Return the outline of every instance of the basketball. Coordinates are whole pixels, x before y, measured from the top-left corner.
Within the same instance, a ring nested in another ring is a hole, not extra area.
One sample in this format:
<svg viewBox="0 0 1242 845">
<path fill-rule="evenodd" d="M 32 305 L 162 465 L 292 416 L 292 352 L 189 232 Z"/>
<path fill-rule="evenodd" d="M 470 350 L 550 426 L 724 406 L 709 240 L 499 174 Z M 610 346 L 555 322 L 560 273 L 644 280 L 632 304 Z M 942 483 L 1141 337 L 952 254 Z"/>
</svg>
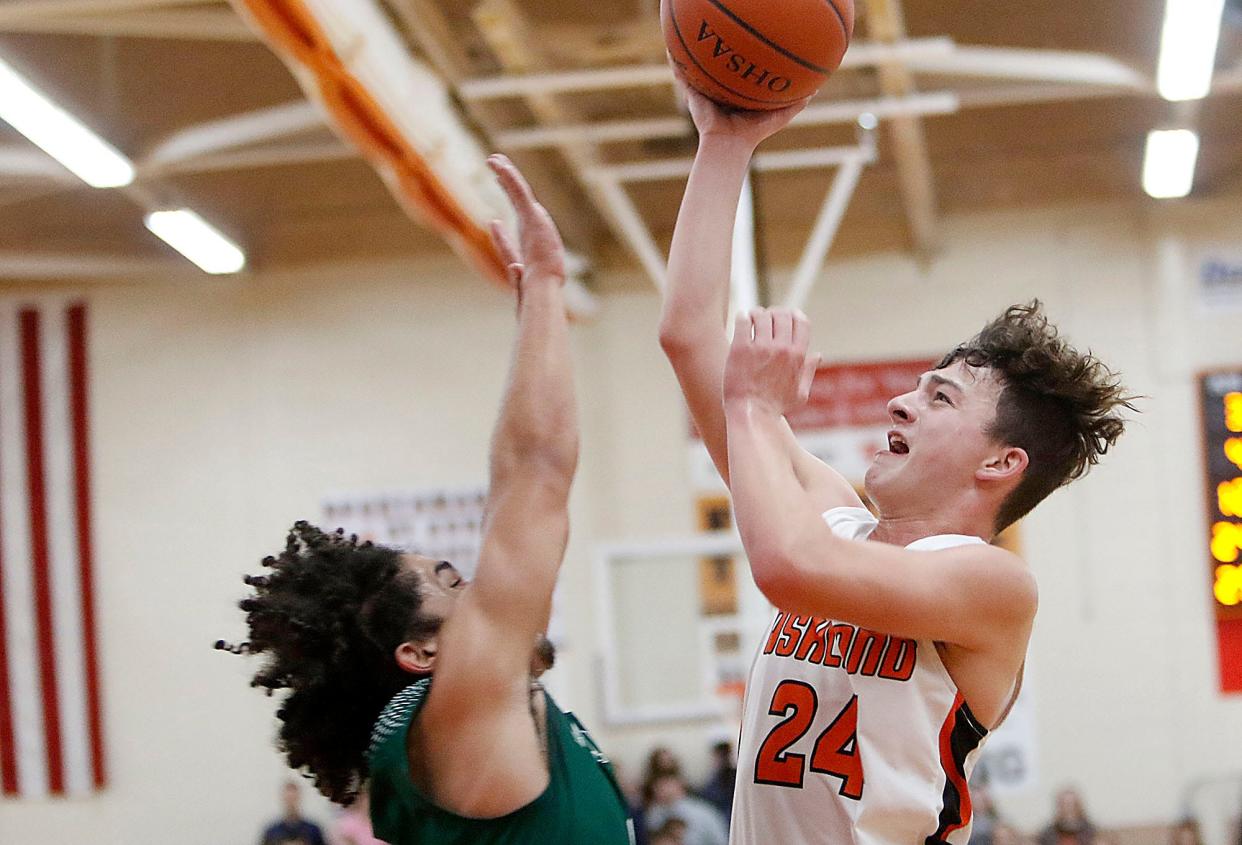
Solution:
<svg viewBox="0 0 1242 845">
<path fill-rule="evenodd" d="M 813 95 L 841 62 L 851 38 L 854 21 L 854 0 L 692 0 L 661 0 L 661 26 L 670 57 L 697 90 L 719 103 L 742 109 L 773 111 Z"/>
</svg>

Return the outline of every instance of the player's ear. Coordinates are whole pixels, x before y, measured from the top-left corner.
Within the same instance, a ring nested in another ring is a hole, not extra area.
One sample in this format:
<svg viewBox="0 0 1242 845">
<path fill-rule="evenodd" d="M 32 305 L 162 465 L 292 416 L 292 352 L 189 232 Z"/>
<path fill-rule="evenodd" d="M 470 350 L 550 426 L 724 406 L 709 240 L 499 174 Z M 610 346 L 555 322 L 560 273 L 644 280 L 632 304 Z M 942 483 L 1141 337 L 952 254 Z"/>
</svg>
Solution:
<svg viewBox="0 0 1242 845">
<path fill-rule="evenodd" d="M 438 643 L 435 637 L 422 640 L 402 642 L 395 650 L 394 655 L 398 666 L 404 671 L 411 674 L 424 675 L 432 672 L 438 651 Z"/>
<path fill-rule="evenodd" d="M 1026 451 L 1019 447 L 1007 446 L 991 454 L 976 471 L 975 476 L 978 481 L 988 483 L 994 483 L 1018 480 L 1029 464 L 1029 457 Z"/>
</svg>

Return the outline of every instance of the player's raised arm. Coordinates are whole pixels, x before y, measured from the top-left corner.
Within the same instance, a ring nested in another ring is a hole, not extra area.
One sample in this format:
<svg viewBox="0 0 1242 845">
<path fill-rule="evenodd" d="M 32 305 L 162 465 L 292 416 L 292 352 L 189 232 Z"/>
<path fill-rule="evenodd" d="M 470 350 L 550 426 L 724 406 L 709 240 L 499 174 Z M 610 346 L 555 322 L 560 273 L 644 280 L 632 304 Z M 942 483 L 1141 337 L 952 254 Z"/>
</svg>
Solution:
<svg viewBox="0 0 1242 845">
<path fill-rule="evenodd" d="M 668 281 L 660 327 L 660 342 L 675 371 L 693 419 L 713 461 L 726 485 L 730 481 L 726 429 L 721 394 L 728 345 L 726 332 L 730 287 L 732 236 L 741 188 L 756 146 L 786 125 L 801 111 L 805 103 L 770 112 L 743 112 L 720 106 L 687 86 L 686 91 L 691 114 L 699 133 L 699 145 L 676 224 L 669 258 Z M 851 486 L 831 469 L 802 449 L 787 426 L 783 439 L 800 482 L 819 508 L 861 505 Z"/>
<path fill-rule="evenodd" d="M 505 257 L 518 292 L 518 328 L 509 381 L 491 443 L 489 492 L 480 561 L 474 585 L 477 601 L 517 638 L 546 631 L 552 593 L 561 564 L 568 533 L 568 498 L 578 459 L 579 439 L 563 286 L 565 282 L 564 248 L 554 222 L 511 162 L 497 155 L 490 161 L 518 214 L 520 242 L 514 245 L 499 224 L 493 224 L 494 238 Z M 515 669 L 525 678 L 531 643 L 515 645 Z"/>
<path fill-rule="evenodd" d="M 564 279 L 563 246 L 555 225 L 512 163 L 500 155 L 488 160 L 519 215 L 519 243 L 515 246 L 497 225 L 492 229 L 518 291 L 518 327 L 509 382 L 491 444 L 490 488 L 477 573 L 441 633 L 434 685 L 423 716 L 423 728 L 457 740 L 439 743 L 437 752 L 453 756 L 454 764 L 439 763 L 440 789 L 460 795 L 454 772 L 467 784 L 488 786 L 478 803 L 459 802 L 457 810 L 522 804 L 536 796 L 547 781 L 546 768 L 530 777 L 505 777 L 506 757 L 522 770 L 543 759 L 529 714 L 530 662 L 537 635 L 546 630 L 553 591 L 568 537 L 567 503 L 578 457 L 578 434 L 563 289 Z M 497 800 L 496 792 L 514 784 L 532 795 L 515 795 L 512 801 Z"/>
<path fill-rule="evenodd" d="M 782 128 L 802 109 L 804 103 L 774 112 L 730 112 L 688 87 L 686 91 L 692 117 L 699 132 L 699 145 L 676 223 L 668 264 L 668 281 L 660 327 L 660 342 L 676 373 L 696 426 L 721 476 L 728 482 L 725 426 L 720 396 L 727 345 L 726 327 L 730 288 L 732 236 L 741 189 L 754 151 L 762 141 Z"/>
<path fill-rule="evenodd" d="M 1034 580 L 1019 559 L 999 548 L 977 544 L 933 552 L 917 552 L 886 544 L 843 539 L 830 530 L 799 485 L 783 439 L 783 414 L 806 400 L 814 364 L 807 354 L 807 327 L 789 318 L 788 312 L 761 310 L 739 318 L 727 364 L 724 391 L 729 431 L 729 455 L 735 516 L 757 585 L 774 605 L 790 612 L 843 620 L 886 633 L 974 648 L 1021 640 L 1024 644 L 1035 612 L 1036 596 Z"/>
</svg>

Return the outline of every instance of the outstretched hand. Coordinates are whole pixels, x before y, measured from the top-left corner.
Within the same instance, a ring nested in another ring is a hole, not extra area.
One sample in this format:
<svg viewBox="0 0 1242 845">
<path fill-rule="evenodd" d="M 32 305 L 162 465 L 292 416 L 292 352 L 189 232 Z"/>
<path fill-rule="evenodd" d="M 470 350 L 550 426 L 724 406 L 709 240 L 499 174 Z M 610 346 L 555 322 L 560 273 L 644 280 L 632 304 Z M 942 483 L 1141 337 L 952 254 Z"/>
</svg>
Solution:
<svg viewBox="0 0 1242 845">
<path fill-rule="evenodd" d="M 780 109 L 765 111 L 744 110 L 722 105 L 708 98 L 689 84 L 682 70 L 673 62 L 673 70 L 686 96 L 691 117 L 701 137 L 710 136 L 726 136 L 745 141 L 754 147 L 788 125 L 809 103 L 810 97 Z"/>
<path fill-rule="evenodd" d="M 491 221 L 490 232 L 494 243 L 505 264 L 510 281 L 518 287 L 527 279 L 544 278 L 563 284 L 565 280 L 564 246 L 558 230 L 548 211 L 537 201 L 529 185 L 514 164 L 505 155 L 495 154 L 488 158 L 488 163 L 516 211 L 518 222 L 518 239 L 516 245 L 500 221 Z"/>
<path fill-rule="evenodd" d="M 755 404 L 772 413 L 783 415 L 806 403 L 820 358 L 818 354 L 809 354 L 810 328 L 809 320 L 800 311 L 784 308 L 760 309 L 738 315 L 724 373 L 724 400 L 726 404 L 742 402 Z"/>
</svg>

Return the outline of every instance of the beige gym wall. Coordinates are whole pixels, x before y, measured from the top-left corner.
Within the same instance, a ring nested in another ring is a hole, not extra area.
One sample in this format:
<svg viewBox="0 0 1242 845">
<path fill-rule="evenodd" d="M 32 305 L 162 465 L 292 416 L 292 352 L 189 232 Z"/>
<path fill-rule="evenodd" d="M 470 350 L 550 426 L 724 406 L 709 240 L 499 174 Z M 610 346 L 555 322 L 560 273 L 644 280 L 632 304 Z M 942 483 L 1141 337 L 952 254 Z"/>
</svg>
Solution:
<svg viewBox="0 0 1242 845">
<path fill-rule="evenodd" d="M 0 803 L 0 839 L 16 845 L 85 841 L 106 845 L 165 839 L 185 845 L 252 841 L 276 807 L 281 765 L 270 745 L 273 703 L 246 686 L 248 662 L 210 650 L 217 636 L 240 637 L 240 574 L 281 545 L 283 531 L 296 517 L 316 517 L 325 492 L 478 482 L 486 477 L 486 443 L 506 373 L 512 303 L 447 259 L 158 284 L 90 286 L 96 510 L 101 639 L 111 787 L 95 800 Z M 944 252 L 925 269 L 901 254 L 831 264 L 807 308 L 826 357 L 855 359 L 936 353 L 968 335 L 1007 304 L 1039 295 L 1068 335 L 1124 370 L 1133 389 L 1152 397 L 1130 433 L 1089 479 L 1052 497 L 1024 525 L 1023 542 L 1041 585 L 1041 609 L 1031 653 L 1031 683 L 1036 694 L 1041 787 L 1004 805 L 1028 829 L 1046 819 L 1052 789 L 1068 781 L 1083 786 L 1091 812 L 1106 826 L 1171 821 L 1187 778 L 1236 766 L 1233 750 L 1242 746 L 1242 699 L 1218 698 L 1207 600 L 1194 375 L 1201 367 L 1242 361 L 1241 316 L 1200 314 L 1187 261 L 1203 243 L 1242 243 L 1242 224 L 1222 206 L 1200 206 L 1157 220 L 1114 207 L 978 216 L 948 221 Z M 693 528 L 684 416 L 676 385 L 656 345 L 657 297 L 646 291 L 605 296 L 598 321 L 574 329 L 584 458 L 574 500 L 574 531 L 565 572 L 568 702 L 631 772 L 656 740 L 675 745 L 697 774 L 711 728 L 609 731 L 596 710 L 590 553 L 597 542 L 686 533 Z M 670 642 L 691 629 L 689 620 L 668 619 Z M 311 815 L 325 820 L 328 809 L 306 796 Z"/>
</svg>

